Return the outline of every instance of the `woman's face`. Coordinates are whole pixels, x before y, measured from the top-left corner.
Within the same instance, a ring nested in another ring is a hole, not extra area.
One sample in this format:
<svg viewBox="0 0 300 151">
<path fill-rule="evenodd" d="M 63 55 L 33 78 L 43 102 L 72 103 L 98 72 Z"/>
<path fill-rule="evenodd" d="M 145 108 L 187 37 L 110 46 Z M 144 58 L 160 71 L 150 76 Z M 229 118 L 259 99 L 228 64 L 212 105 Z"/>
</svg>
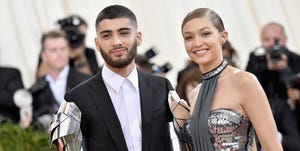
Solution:
<svg viewBox="0 0 300 151">
<path fill-rule="evenodd" d="M 226 31 L 220 32 L 218 30 L 209 19 L 205 18 L 196 18 L 187 22 L 183 27 L 183 36 L 184 40 L 185 48 L 188 54 L 193 61 L 199 64 L 204 65 L 213 62 L 216 60 L 220 60 L 215 62 L 219 64 L 222 59 L 222 44 L 226 41 L 227 37 L 227 33 Z"/>
</svg>

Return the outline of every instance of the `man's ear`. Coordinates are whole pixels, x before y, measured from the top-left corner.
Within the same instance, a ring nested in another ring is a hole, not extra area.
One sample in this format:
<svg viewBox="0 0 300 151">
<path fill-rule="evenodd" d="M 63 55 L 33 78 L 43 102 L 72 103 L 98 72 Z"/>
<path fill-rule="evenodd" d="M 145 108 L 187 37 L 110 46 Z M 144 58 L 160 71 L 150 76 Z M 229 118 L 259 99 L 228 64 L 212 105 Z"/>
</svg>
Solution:
<svg viewBox="0 0 300 151">
<path fill-rule="evenodd" d="M 43 49 L 40 54 L 41 60 L 44 61 L 46 61 L 44 60 L 48 57 L 45 56 L 45 51 Z"/>
<path fill-rule="evenodd" d="M 99 40 L 96 36 L 94 39 L 94 42 L 97 50 L 99 50 L 99 44 L 100 46 L 99 41 Z"/>
<path fill-rule="evenodd" d="M 137 34 L 137 45 L 140 46 L 142 42 L 142 34 L 143 33 L 139 32 Z"/>
</svg>

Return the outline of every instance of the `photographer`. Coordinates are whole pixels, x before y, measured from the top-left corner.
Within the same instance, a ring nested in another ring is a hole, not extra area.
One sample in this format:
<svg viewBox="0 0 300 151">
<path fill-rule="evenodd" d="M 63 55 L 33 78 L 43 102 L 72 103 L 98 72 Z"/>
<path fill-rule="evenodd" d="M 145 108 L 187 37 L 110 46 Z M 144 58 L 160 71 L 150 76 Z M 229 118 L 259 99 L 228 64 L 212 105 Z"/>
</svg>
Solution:
<svg viewBox="0 0 300 151">
<path fill-rule="evenodd" d="M 287 77 L 295 73 L 300 72 L 300 56 L 292 52 L 286 47 L 287 37 L 285 32 L 283 26 L 275 22 L 271 22 L 266 25 L 262 28 L 261 35 L 261 40 L 262 48 L 257 49 L 253 51 L 250 55 L 246 70 L 256 75 L 264 89 L 268 98 L 271 99 L 280 99 L 287 100 L 287 95 L 286 90 L 285 81 Z"/>
<path fill-rule="evenodd" d="M 288 103 L 290 108 L 295 114 L 297 118 L 298 125 L 298 129 L 300 132 L 300 73 L 297 74 L 290 77 L 287 83 L 287 90 L 288 98 L 287 103 Z"/>
<path fill-rule="evenodd" d="M 80 72 L 88 75 L 92 75 L 96 74 L 99 69 L 99 67 L 95 53 L 95 50 L 94 50 L 85 46 L 85 37 L 87 30 L 88 25 L 87 25 L 86 21 L 81 18 L 80 16 L 76 15 L 72 15 L 57 21 L 58 25 L 59 23 L 60 28 L 66 32 L 70 46 L 70 62 L 69 60 L 70 67 Z M 41 60 L 41 58 L 39 58 L 38 69 L 36 75 L 37 79 L 44 76 L 45 75 L 46 67 Z"/>
</svg>

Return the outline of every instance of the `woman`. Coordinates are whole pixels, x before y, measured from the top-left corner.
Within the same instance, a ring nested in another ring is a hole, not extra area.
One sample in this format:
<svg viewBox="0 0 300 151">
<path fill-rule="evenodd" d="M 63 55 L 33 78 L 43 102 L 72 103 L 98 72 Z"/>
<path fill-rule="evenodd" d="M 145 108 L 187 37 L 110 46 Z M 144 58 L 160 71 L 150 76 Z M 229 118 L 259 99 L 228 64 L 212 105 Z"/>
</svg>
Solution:
<svg viewBox="0 0 300 151">
<path fill-rule="evenodd" d="M 222 52 L 222 45 L 226 42 L 228 35 L 224 28 L 222 20 L 214 11 L 206 8 L 199 8 L 189 13 L 184 19 L 182 25 L 182 33 L 184 40 L 185 48 L 190 58 L 199 65 L 202 74 L 203 82 L 192 91 L 189 98 L 191 106 L 190 111 L 191 115 L 191 119 L 186 122 L 184 126 L 179 129 L 181 139 L 193 144 L 192 147 L 195 151 L 229 150 L 234 151 L 255 150 L 255 131 L 264 151 L 283 151 L 278 137 L 276 127 L 268 101 L 262 88 L 255 76 L 249 73 L 230 66 L 226 61 L 223 61 Z M 181 100 L 177 104 L 171 103 L 171 108 L 174 113 L 178 109 L 183 110 L 185 105 Z M 174 114 L 174 121 L 177 121 L 178 115 Z M 188 136 L 191 136 L 192 143 L 190 142 Z M 190 134 L 186 132 L 190 130 Z"/>
</svg>

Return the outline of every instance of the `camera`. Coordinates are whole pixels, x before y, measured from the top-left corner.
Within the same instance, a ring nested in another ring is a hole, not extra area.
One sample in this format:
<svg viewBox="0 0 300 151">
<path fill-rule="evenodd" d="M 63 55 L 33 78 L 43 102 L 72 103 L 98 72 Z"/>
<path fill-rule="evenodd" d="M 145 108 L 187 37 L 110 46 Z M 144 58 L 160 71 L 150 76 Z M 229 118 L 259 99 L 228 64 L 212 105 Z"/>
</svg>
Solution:
<svg viewBox="0 0 300 151">
<path fill-rule="evenodd" d="M 291 88 L 295 88 L 299 90 L 300 90 L 300 73 L 297 74 L 292 76 L 288 79 L 288 84 Z"/>
<path fill-rule="evenodd" d="M 85 34 L 79 31 L 79 29 L 80 25 L 84 24 L 84 23 L 83 19 L 78 16 L 74 15 L 72 15 L 70 16 L 59 20 L 56 22 L 60 25 L 61 29 L 65 31 L 67 35 L 69 42 L 71 48 L 77 48 L 83 44 L 85 36 Z"/>
<path fill-rule="evenodd" d="M 161 73 L 165 73 L 169 72 L 172 68 L 172 65 L 168 62 L 162 65 L 163 66 L 158 66 L 154 64 L 152 66 L 152 73 L 159 73 L 157 74 Z"/>
<path fill-rule="evenodd" d="M 149 60 L 154 57 L 158 54 L 158 52 L 156 48 L 152 47 L 153 48 L 148 49 L 144 54 L 145 57 Z"/>
<path fill-rule="evenodd" d="M 154 47 L 153 47 L 149 49 L 142 55 L 137 55 L 135 59 L 136 64 L 140 67 L 139 68 L 147 72 L 154 73 L 158 73 L 158 74 L 162 73 L 166 73 L 170 71 L 172 69 L 172 65 L 168 62 L 160 66 L 156 64 L 151 62 L 150 60 L 158 54 L 158 50 Z"/>
<path fill-rule="evenodd" d="M 280 61 L 282 59 L 281 56 L 284 52 L 285 48 L 285 47 L 280 45 L 279 43 L 279 39 L 275 39 L 275 43 L 273 47 L 269 49 L 270 59 L 274 62 Z"/>
<path fill-rule="evenodd" d="M 259 46 L 260 47 L 256 47 L 253 51 L 253 55 L 250 56 L 250 60 L 253 60 L 255 63 L 253 65 L 254 70 L 257 71 L 262 71 L 266 69 L 267 69 L 266 51 L 263 47 Z"/>
<path fill-rule="evenodd" d="M 152 73 L 165 73 L 169 72 L 172 68 L 172 65 L 168 62 L 166 63 L 161 66 L 159 66 L 153 63 L 151 63 L 152 65 Z M 148 61 L 152 58 L 156 56 L 158 53 L 158 52 L 157 48 L 153 47 L 149 49 L 143 54 L 145 55 L 148 60 Z"/>
</svg>

